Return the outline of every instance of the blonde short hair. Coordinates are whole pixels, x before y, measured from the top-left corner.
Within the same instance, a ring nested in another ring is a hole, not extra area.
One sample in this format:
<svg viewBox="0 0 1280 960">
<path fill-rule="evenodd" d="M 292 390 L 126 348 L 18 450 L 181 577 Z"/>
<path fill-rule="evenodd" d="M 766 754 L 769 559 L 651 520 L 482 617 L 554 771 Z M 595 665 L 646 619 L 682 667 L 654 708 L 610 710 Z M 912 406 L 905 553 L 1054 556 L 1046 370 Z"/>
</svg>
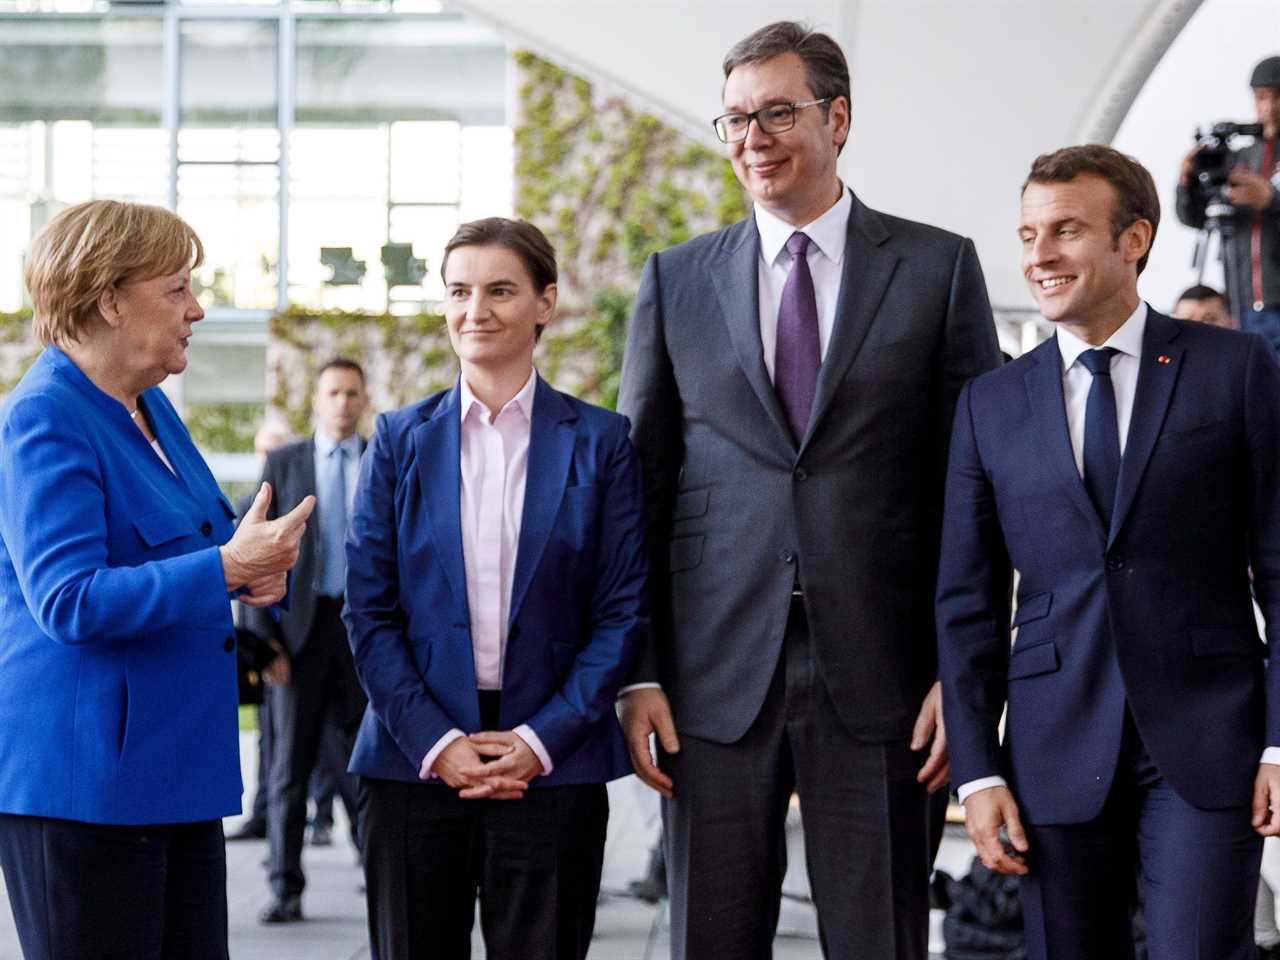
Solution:
<svg viewBox="0 0 1280 960">
<path fill-rule="evenodd" d="M 110 200 L 95 200 L 79 204 L 60 213 L 43 228 L 32 242 L 24 275 L 34 310 L 33 333 L 42 344 L 75 342 L 98 316 L 97 299 L 111 286 L 128 281 L 152 279 L 199 266 L 204 256 L 203 246 L 192 228 L 175 214 L 161 207 Z"/>
</svg>

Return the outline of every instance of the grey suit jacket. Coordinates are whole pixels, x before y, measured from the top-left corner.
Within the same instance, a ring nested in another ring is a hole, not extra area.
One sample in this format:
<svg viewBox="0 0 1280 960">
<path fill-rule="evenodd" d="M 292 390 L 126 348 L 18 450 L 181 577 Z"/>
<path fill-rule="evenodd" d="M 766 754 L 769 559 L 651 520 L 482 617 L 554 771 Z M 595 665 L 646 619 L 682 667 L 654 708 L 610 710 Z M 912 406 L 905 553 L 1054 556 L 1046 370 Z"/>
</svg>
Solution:
<svg viewBox="0 0 1280 960">
<path fill-rule="evenodd" d="M 279 639 L 290 655 L 297 655 L 304 647 L 312 626 L 315 610 L 316 588 L 320 574 L 318 511 L 324 507 L 318 504 L 302 538 L 298 560 L 291 574 L 289 609 L 281 613 L 278 623 L 262 608 L 245 608 L 244 625 L 264 637 Z M 268 515 L 273 518 L 288 513 L 306 497 L 317 493 L 314 436 L 282 447 L 268 454 L 262 479 L 272 484 L 273 496 Z M 366 446 L 362 438 L 361 451 Z"/>
<path fill-rule="evenodd" d="M 645 472 L 653 631 L 645 659 L 632 682 L 659 681 L 668 694 L 680 732 L 726 744 L 742 737 L 762 706 L 781 648 L 795 582 L 803 584 L 807 617 L 826 686 L 851 733 L 874 741 L 907 737 L 924 695 L 937 676 L 933 608 L 948 441 L 956 396 L 967 379 L 1000 365 L 1000 357 L 984 281 L 972 242 L 942 230 L 874 212 L 853 198 L 834 330 L 820 372 L 809 430 L 797 448 L 764 365 L 759 330 L 757 263 L 761 252 L 754 217 L 649 257 L 641 282 L 624 357 L 619 410 L 629 416 Z"/>
</svg>

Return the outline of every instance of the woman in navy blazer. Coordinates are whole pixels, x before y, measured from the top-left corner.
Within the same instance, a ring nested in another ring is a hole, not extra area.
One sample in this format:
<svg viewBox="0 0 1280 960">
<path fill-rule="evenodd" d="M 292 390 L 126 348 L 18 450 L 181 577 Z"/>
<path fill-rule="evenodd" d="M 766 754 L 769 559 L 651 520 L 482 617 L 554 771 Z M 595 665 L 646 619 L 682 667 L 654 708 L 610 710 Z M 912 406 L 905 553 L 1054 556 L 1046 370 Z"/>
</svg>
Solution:
<svg viewBox="0 0 1280 960">
<path fill-rule="evenodd" d="M 311 503 L 276 521 L 265 521 L 270 489 L 261 490 L 248 519 L 233 536 L 233 512 L 158 383 L 184 368 L 192 325 L 204 316 L 190 289 L 190 270 L 202 260 L 202 244 L 188 225 L 166 209 L 95 200 L 63 211 L 33 241 L 25 276 L 35 309 L 34 332 L 47 348 L 0 409 L 0 860 L 24 955 L 30 960 L 94 960 L 98 958 L 226 960 L 227 925 L 222 818 L 240 810 L 235 640 L 229 598 L 264 606 L 281 600 Z"/>
</svg>

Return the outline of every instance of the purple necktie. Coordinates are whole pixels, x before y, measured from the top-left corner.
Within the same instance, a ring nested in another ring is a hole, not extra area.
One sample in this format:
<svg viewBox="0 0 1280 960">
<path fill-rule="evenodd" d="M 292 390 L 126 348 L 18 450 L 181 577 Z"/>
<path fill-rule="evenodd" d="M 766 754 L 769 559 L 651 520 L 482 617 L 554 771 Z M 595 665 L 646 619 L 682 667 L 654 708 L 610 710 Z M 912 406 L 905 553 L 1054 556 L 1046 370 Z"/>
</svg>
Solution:
<svg viewBox="0 0 1280 960">
<path fill-rule="evenodd" d="M 810 238 L 802 232 L 794 232 L 785 244 L 792 257 L 792 267 L 783 288 L 778 318 L 774 373 L 775 389 L 786 414 L 797 445 L 803 441 L 809 422 L 820 364 L 820 352 L 817 309 L 813 282 L 806 257 Z"/>
</svg>

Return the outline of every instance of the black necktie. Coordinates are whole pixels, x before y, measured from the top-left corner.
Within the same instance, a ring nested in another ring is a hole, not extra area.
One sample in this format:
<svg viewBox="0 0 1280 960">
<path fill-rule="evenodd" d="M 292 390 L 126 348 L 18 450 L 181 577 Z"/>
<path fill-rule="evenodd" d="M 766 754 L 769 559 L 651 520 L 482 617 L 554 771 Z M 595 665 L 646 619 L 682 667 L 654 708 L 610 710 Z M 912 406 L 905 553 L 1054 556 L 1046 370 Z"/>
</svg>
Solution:
<svg viewBox="0 0 1280 960">
<path fill-rule="evenodd" d="M 1084 481 L 1091 498 L 1105 526 L 1109 529 L 1115 497 L 1121 458 L 1115 398 L 1111 374 L 1111 359 L 1118 351 L 1112 347 L 1084 351 L 1078 358 L 1094 377 L 1087 399 L 1084 442 Z"/>
</svg>

